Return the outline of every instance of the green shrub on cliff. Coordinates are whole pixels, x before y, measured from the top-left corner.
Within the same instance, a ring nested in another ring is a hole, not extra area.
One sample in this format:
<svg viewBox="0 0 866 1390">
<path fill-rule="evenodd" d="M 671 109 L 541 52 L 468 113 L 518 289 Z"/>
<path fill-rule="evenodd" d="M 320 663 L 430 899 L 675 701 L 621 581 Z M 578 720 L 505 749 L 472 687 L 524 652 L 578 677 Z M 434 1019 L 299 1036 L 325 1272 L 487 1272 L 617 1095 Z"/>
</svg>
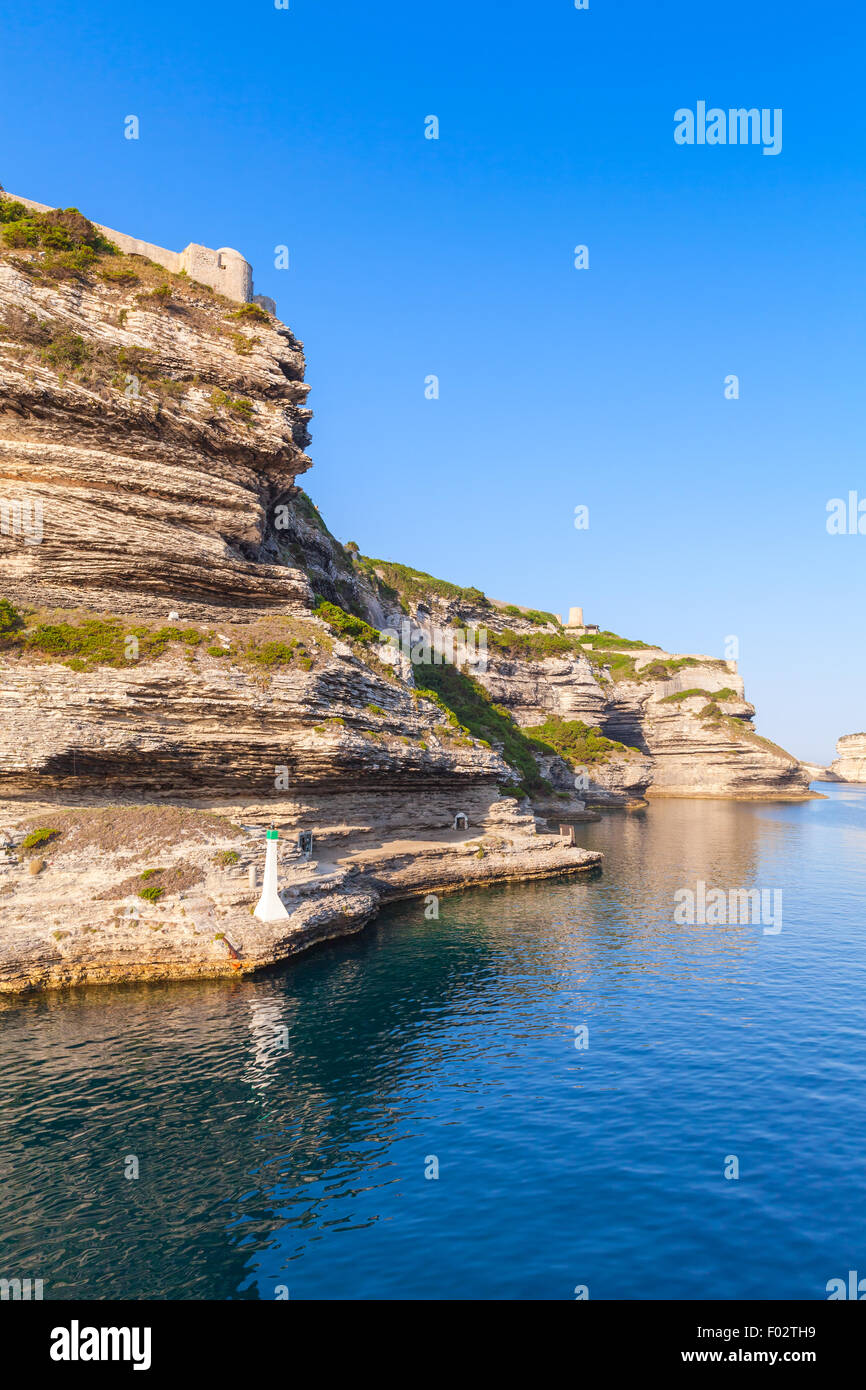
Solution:
<svg viewBox="0 0 866 1390">
<path fill-rule="evenodd" d="M 9 600 L 0 598 L 0 639 L 12 636 L 24 626 L 24 620 L 22 616 Z"/>
<path fill-rule="evenodd" d="M 583 639 L 562 629 L 554 632 L 519 632 L 506 627 L 500 634 L 488 630 L 487 641 L 490 648 L 508 657 L 526 660 L 543 660 L 550 657 L 563 657 L 584 656 L 597 671 L 606 666 L 610 668 L 611 678 L 615 680 L 638 679 L 634 657 L 627 653 L 605 648 L 597 649 L 586 649 Z"/>
<path fill-rule="evenodd" d="M 678 703 L 690 698 L 701 696 L 705 698 L 710 698 L 711 692 L 703 688 L 689 688 L 689 689 L 673 693 L 663 697 L 659 703 Z"/>
<path fill-rule="evenodd" d="M 569 657 L 581 653 L 577 639 L 563 632 L 518 632 L 506 627 L 500 634 L 488 630 L 487 637 L 488 647 L 506 656 L 527 660 L 542 660 L 548 657 L 560 656 Z"/>
<path fill-rule="evenodd" d="M 45 827 L 36 829 L 25 836 L 22 842 L 22 849 L 28 850 L 42 846 L 52 841 L 62 833 L 59 829 Z"/>
<path fill-rule="evenodd" d="M 293 500 L 295 506 L 305 520 L 328 536 L 331 534 L 316 505 L 305 491 L 299 488 L 297 493 Z"/>
<path fill-rule="evenodd" d="M 597 633 L 582 635 L 580 641 L 582 645 L 603 649 L 617 648 L 625 650 L 651 649 L 652 645 L 638 640 L 626 639 L 609 630 L 602 630 Z"/>
<path fill-rule="evenodd" d="M 162 304 L 168 303 L 172 296 L 172 286 L 166 282 L 153 288 L 152 290 L 140 293 L 136 297 L 138 302 L 145 305 L 149 303 Z"/>
<path fill-rule="evenodd" d="M 629 752 L 627 745 L 603 736 L 599 727 L 591 727 L 581 721 L 566 721 L 556 716 L 551 716 L 541 725 L 524 728 L 525 735 L 547 752 L 552 749 L 573 766 L 582 764 L 606 762 L 614 752 Z"/>
<path fill-rule="evenodd" d="M 123 639 L 124 634 L 122 625 L 118 621 L 89 619 L 76 624 L 66 622 L 52 623 L 41 623 L 26 633 L 22 642 L 28 649 L 51 656 L 77 658 L 84 666 L 102 664 L 118 665 L 126 664 Z"/>
<path fill-rule="evenodd" d="M 724 662 L 701 661 L 691 657 L 656 659 L 641 667 L 637 666 L 635 657 L 615 649 L 602 647 L 586 648 L 583 638 L 580 645 L 585 648 L 584 653 L 596 671 L 608 666 L 613 681 L 634 681 L 638 682 L 667 680 L 681 670 L 690 666 L 715 665 L 727 669 Z M 634 642 L 631 646 L 635 648 L 643 644 Z"/>
<path fill-rule="evenodd" d="M 561 623 L 555 614 L 541 610 L 528 610 L 521 615 L 527 620 L 541 625 L 552 624 L 561 628 Z"/>
<path fill-rule="evenodd" d="M 85 279 L 98 258 L 96 254 L 90 247 L 84 246 L 71 251 L 54 254 L 46 254 L 41 264 L 43 274 L 55 279 Z"/>
<path fill-rule="evenodd" d="M 270 668 L 292 664 L 296 658 L 304 669 L 309 669 L 312 664 L 303 643 L 296 638 L 287 642 L 278 640 L 268 641 L 260 643 L 250 642 L 242 652 L 243 658 L 258 665 Z"/>
<path fill-rule="evenodd" d="M 324 620 L 332 629 L 342 635 L 366 644 L 381 642 L 381 633 L 365 621 L 347 612 L 337 605 L 317 595 L 317 600 L 313 610 L 315 614 Z"/>
<path fill-rule="evenodd" d="M 140 275 L 126 263 L 118 266 L 109 265 L 102 266 L 99 273 L 101 278 L 109 284 L 115 284 L 123 286 L 127 286 L 140 283 Z"/>
<path fill-rule="evenodd" d="M 669 678 L 685 668 L 696 666 L 712 667 L 722 671 L 728 671 L 728 663 L 720 659 L 703 659 L 692 657 L 682 657 L 653 661 L 636 673 L 635 680 L 664 680 Z"/>
<path fill-rule="evenodd" d="M 226 316 L 236 320 L 256 322 L 266 324 L 270 323 L 270 316 L 258 303 L 246 303 Z"/>
<path fill-rule="evenodd" d="M 24 204 L 3 195 L 0 199 L 0 224 L 7 223 L 13 223 L 25 219 L 28 215 L 28 211 Z"/>
<path fill-rule="evenodd" d="M 42 359 L 56 369 L 73 370 L 82 366 L 90 356 L 90 348 L 81 336 L 71 332 L 65 331 L 57 334 L 41 353 Z"/>
<path fill-rule="evenodd" d="M 136 344 L 120 346 L 116 352 L 116 364 L 123 372 L 142 377 L 155 374 L 156 369 L 152 360 L 152 349 Z"/>
<path fill-rule="evenodd" d="M 126 627 L 119 620 L 93 618 L 77 622 L 40 623 L 20 637 L 20 643 L 26 649 L 62 660 L 73 669 L 84 671 L 102 665 L 119 667 L 133 665 L 140 659 L 154 658 L 162 654 L 173 641 L 194 647 L 204 640 L 202 634 L 195 628 L 185 629 L 169 626 L 154 630 L 142 626 Z"/>
<path fill-rule="evenodd" d="M 501 746 L 503 759 L 518 773 L 521 780 L 517 792 L 522 795 L 549 790 L 549 784 L 541 777 L 533 754 L 534 748 L 551 753 L 555 751 L 529 739 L 514 722 L 506 710 L 493 704 L 488 694 L 480 684 L 454 667 L 446 664 L 420 663 L 415 666 L 418 698 L 430 699 L 445 711 L 451 725 L 458 734 L 463 730 L 492 746 Z"/>
<path fill-rule="evenodd" d="M 797 760 L 785 749 L 755 731 L 747 720 L 737 718 L 720 712 L 714 721 L 723 729 L 734 742 L 744 741 L 782 758 L 791 764 L 796 765 Z"/>
<path fill-rule="evenodd" d="M 523 619 L 542 626 L 550 624 L 561 628 L 561 624 L 555 614 L 540 610 L 522 610 L 514 604 L 508 604 L 502 611 L 509 616 Z"/>
<path fill-rule="evenodd" d="M 74 254 L 84 251 L 91 253 L 85 260 L 92 264 L 98 254 L 118 254 L 118 248 L 75 208 L 50 210 L 45 212 L 29 209 L 22 204 L 5 197 L 0 197 L 0 228 L 5 245 L 11 247 L 39 247 L 47 253 Z"/>
<path fill-rule="evenodd" d="M 622 680 L 635 680 L 639 678 L 634 657 L 625 652 L 603 648 L 594 649 L 586 648 L 582 638 L 579 644 L 582 653 L 590 663 L 595 673 L 601 673 L 604 668 L 608 668 L 609 678 L 615 681 Z"/>
<path fill-rule="evenodd" d="M 245 398 L 234 398 L 216 387 L 210 394 L 210 403 L 217 409 L 224 408 L 242 419 L 249 424 L 253 423 L 254 413 L 253 403 Z"/>
<path fill-rule="evenodd" d="M 434 577 L 426 573 L 401 564 L 363 556 L 361 560 L 366 568 L 373 570 L 391 590 L 407 601 L 424 601 L 434 597 L 461 600 L 483 608 L 491 608 L 490 602 L 481 590 L 473 586 L 463 587 Z"/>
<path fill-rule="evenodd" d="M 0 643 L 5 648 L 61 662 L 72 670 L 87 672 L 100 666 L 129 667 L 160 657 L 173 645 L 186 649 L 186 662 L 194 662 L 196 648 L 212 656 L 267 670 L 293 664 L 304 670 L 312 669 L 316 641 L 327 647 L 329 642 L 312 624 L 288 619 L 273 621 L 247 632 L 227 645 L 217 645 L 215 631 L 194 626 L 181 627 L 174 624 L 153 627 L 112 616 L 83 618 L 73 615 L 69 619 L 33 617 L 30 628 L 7 600 L 0 600 Z"/>
<path fill-rule="evenodd" d="M 716 701 L 723 701 L 739 699 L 739 694 L 730 688 L 726 687 L 716 691 L 709 691 L 703 688 L 692 688 L 665 696 L 661 699 L 660 703 L 672 703 L 681 702 L 689 698 L 699 696 Z"/>
<path fill-rule="evenodd" d="M 40 243 L 36 227 L 25 217 L 17 221 L 6 221 L 3 226 L 2 233 L 4 244 L 8 247 L 13 248 L 36 247 Z"/>
</svg>

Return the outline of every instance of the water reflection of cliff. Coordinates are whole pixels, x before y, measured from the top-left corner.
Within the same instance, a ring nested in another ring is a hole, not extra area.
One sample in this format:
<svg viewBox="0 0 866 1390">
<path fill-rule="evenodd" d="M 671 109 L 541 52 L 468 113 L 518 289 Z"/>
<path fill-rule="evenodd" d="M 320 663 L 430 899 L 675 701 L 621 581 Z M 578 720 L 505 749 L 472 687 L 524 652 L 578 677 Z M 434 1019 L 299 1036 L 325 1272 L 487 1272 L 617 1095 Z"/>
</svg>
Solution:
<svg viewBox="0 0 866 1390">
<path fill-rule="evenodd" d="M 387 935 L 373 928 L 366 938 L 325 948 L 286 971 L 251 981 L 75 990 L 1 1002 L 5 1056 L 15 1058 L 0 1080 L 0 1112 L 4 1117 L 4 1179 L 0 1201 L 0 1269 L 31 1269 L 46 1280 L 46 1297 L 123 1297 L 231 1297 L 246 1273 L 245 1244 L 267 1242 L 278 1225 L 315 1225 L 316 1184 L 359 1166 L 368 1173 L 383 1161 L 401 1121 L 387 1109 L 387 1094 L 408 1081 L 423 1087 L 425 1070 L 436 1063 L 436 1010 L 459 1011 L 459 996 L 483 994 L 484 944 L 476 938 L 435 949 L 436 922 L 419 949 L 391 957 Z M 139 1180 L 123 1177 L 127 1154 L 139 1159 Z M 165 1269 L 174 1266 L 178 1282 L 166 1281 Z"/>
<path fill-rule="evenodd" d="M 6 1063 L 0 1081 L 5 1133 L 0 1225 L 0 1274 L 45 1278 L 47 1297 L 266 1297 L 325 1227 L 374 1224 L 389 1205 L 388 1187 L 405 1180 L 406 1145 L 419 1161 L 427 1151 L 429 1103 L 447 1058 L 473 1103 L 496 1066 L 511 1066 L 518 1086 L 526 1048 L 540 1052 L 581 1019 L 602 1020 L 615 1034 L 617 1019 L 636 1006 L 669 1010 L 709 973 L 740 981 L 761 946 L 760 929 L 749 926 L 683 928 L 672 923 L 674 891 L 699 879 L 725 887 L 779 886 L 798 834 L 807 834 L 812 807 L 774 814 L 731 803 L 675 801 L 582 828 L 582 841 L 607 855 L 602 876 L 499 887 L 441 899 L 439 921 L 425 921 L 421 902 L 393 906 L 363 936 L 324 947 L 277 974 L 249 981 L 171 984 L 41 995 L 0 1004 Z M 124 1158 L 133 1153 L 140 1162 L 139 1180 L 124 1178 Z M 581 1059 L 572 1048 L 569 1065 L 579 1086 Z"/>
</svg>

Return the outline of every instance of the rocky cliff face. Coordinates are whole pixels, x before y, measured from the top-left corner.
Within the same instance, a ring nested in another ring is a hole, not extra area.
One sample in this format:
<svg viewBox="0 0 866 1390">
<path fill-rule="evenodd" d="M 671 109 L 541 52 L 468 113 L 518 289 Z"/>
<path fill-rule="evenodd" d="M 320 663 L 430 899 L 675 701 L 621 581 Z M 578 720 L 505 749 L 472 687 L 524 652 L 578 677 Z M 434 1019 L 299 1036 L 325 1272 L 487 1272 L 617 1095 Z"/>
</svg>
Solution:
<svg viewBox="0 0 866 1390">
<path fill-rule="evenodd" d="M 431 592 L 419 599 L 412 583 L 406 583 L 403 599 L 415 629 L 433 631 L 453 626 L 474 628 L 487 634 L 486 661 L 467 668 L 497 706 L 505 709 L 518 726 L 536 732 L 544 727 L 555 740 L 557 722 L 584 724 L 626 747 L 608 749 L 595 760 L 586 761 L 578 751 L 564 762 L 545 761 L 544 774 L 558 791 L 573 783 L 574 770 L 584 766 L 590 782 L 584 795 L 591 804 L 633 804 L 645 794 L 658 795 L 796 799 L 808 795 L 809 773 L 792 755 L 753 731 L 754 707 L 745 700 L 743 683 L 733 662 L 701 656 L 676 655 L 644 643 L 624 641 L 614 634 L 574 635 L 557 624 L 552 614 L 529 617 L 501 605 Z M 379 565 L 378 573 L 394 577 L 395 567 Z"/>
<path fill-rule="evenodd" d="M 335 539 L 296 479 L 310 467 L 303 349 L 291 331 L 257 305 L 237 305 L 138 256 L 115 254 L 77 212 L 23 217 L 0 198 L 0 562 L 0 907 L 12 934 L 0 941 L 0 988 L 258 968 L 326 935 L 358 928 L 385 896 L 593 867 L 600 857 L 538 832 L 543 818 L 580 820 L 585 804 L 642 805 L 644 794 L 800 796 L 808 783 L 796 760 L 753 734 L 740 680 L 723 662 L 681 657 L 607 635 L 593 645 L 566 633 L 551 615 L 520 611 L 401 566 L 366 559 Z M 318 860 L 293 869 L 300 898 L 286 931 L 261 931 L 248 917 L 256 894 L 242 875 L 260 856 L 248 842 L 268 823 L 315 832 Z M 204 816 L 185 839 L 147 840 L 152 808 Z M 486 655 L 472 648 L 462 665 L 441 664 L 430 646 L 440 632 L 488 639 Z M 108 843 L 90 830 L 105 810 L 131 843 Z M 56 905 L 74 882 L 85 895 L 56 922 Z M 232 951 L 212 927 L 230 924 Z"/>
<path fill-rule="evenodd" d="M 239 306 L 138 256 L 113 256 L 78 216 L 48 226 L 48 246 L 19 235 L 0 257 L 0 496 L 9 500 L 0 539 L 0 599 L 7 600 L 7 621 L 0 620 L 0 795 L 15 799 L 52 794 L 170 797 L 238 795 L 335 825 L 442 827 L 461 809 L 485 823 L 511 773 L 495 751 L 466 736 L 377 657 L 375 642 L 345 641 L 312 612 L 313 590 L 357 610 L 365 586 L 295 479 L 309 467 L 304 351 L 290 330 L 255 306 Z M 58 256 L 52 242 L 69 234 L 74 249 Z M 520 820 L 515 802 L 507 798 L 505 811 Z M 362 601 L 376 606 L 369 584 Z"/>
<path fill-rule="evenodd" d="M 40 516 L 38 543 L 24 534 L 0 534 L 3 594 L 12 601 L 48 606 L 163 614 L 182 604 L 189 615 L 203 606 L 294 609 L 310 601 L 307 577 L 281 557 L 276 507 L 293 494 L 295 478 L 309 467 L 303 348 L 288 329 L 259 310 L 253 319 L 212 292 L 133 257 L 104 257 L 88 270 L 59 280 L 46 275 L 37 254 L 7 253 L 0 260 L 0 487 L 5 498 Z"/>
<path fill-rule="evenodd" d="M 742 680 L 725 669 L 728 664 L 689 657 L 689 665 L 674 674 L 624 681 L 601 678 L 585 660 L 578 658 L 568 664 L 554 659 L 532 664 L 529 672 L 493 660 L 489 672 L 480 678 L 498 701 L 509 708 L 519 724 L 537 725 L 547 712 L 599 727 L 605 736 L 636 748 L 643 758 L 613 754 L 605 764 L 593 770 L 590 799 L 604 800 L 604 790 L 646 790 L 649 795 L 771 797 L 800 797 L 808 792 L 809 775 L 794 757 L 755 733 L 750 723 L 755 709 L 744 700 Z M 655 649 L 652 657 L 661 663 L 682 661 L 680 657 Z M 527 704 L 527 676 L 539 703 Z M 720 699 L 716 693 L 722 688 L 732 692 Z"/>
<path fill-rule="evenodd" d="M 257 305 L 237 305 L 136 255 L 116 255 L 78 213 L 20 218 L 0 203 L 0 482 L 0 910 L 0 988 L 255 969 L 318 939 L 362 926 L 384 896 L 588 868 L 601 858 L 538 832 L 529 807 L 503 792 L 517 777 L 496 747 L 472 735 L 438 697 L 417 692 L 410 662 L 391 662 L 365 612 L 381 624 L 384 589 L 335 539 L 296 480 L 309 466 L 304 351 L 291 332 Z M 290 924 L 271 931 L 249 919 L 257 894 L 244 873 L 261 860 L 260 832 L 268 822 L 315 833 L 316 859 L 285 865 Z M 153 821 L 177 813 L 198 818 L 153 839 Z M 219 926 L 229 927 L 234 945 L 227 951 Z"/>
<path fill-rule="evenodd" d="M 80 268 L 57 264 L 50 251 L 26 246 L 0 256 L 0 489 L 31 527 L 6 525 L 0 539 L 0 596 L 25 613 L 25 622 L 5 631 L 0 675 L 3 703 L 0 784 L 9 795 L 76 789 L 171 795 L 244 790 L 257 799 L 289 786 L 327 795 L 430 789 L 456 784 L 450 799 L 461 803 L 460 787 L 484 785 L 489 802 L 508 770 L 495 753 L 446 728 L 441 711 L 419 702 L 367 646 L 340 641 L 312 611 L 312 586 L 351 604 L 360 589 L 346 557 L 294 480 L 309 467 L 304 351 L 291 332 L 256 306 L 237 306 L 192 281 L 132 256 L 100 254 Z"/>
<path fill-rule="evenodd" d="M 829 771 L 834 779 L 854 783 L 866 783 L 866 733 L 856 733 L 839 738 L 836 747 L 837 757 L 830 765 Z"/>
<path fill-rule="evenodd" d="M 557 757 L 556 744 L 532 748 L 540 779 L 535 795 L 573 811 L 581 799 L 627 805 L 645 794 L 800 795 L 807 784 L 796 760 L 753 733 L 741 681 L 724 662 L 680 657 L 608 636 L 606 647 L 569 638 L 551 617 L 492 604 L 482 594 L 359 557 L 339 544 L 295 479 L 310 467 L 303 348 L 287 328 L 255 305 L 238 307 L 205 287 L 134 256 L 112 255 L 78 214 L 57 214 L 17 236 L 5 203 L 4 237 L 12 243 L 0 256 L 0 486 L 8 502 L 0 542 L 1 597 L 24 607 L 44 638 L 7 641 L 1 678 L 7 702 L 5 750 L 0 750 L 0 776 L 10 790 L 99 785 L 164 793 L 268 784 L 282 765 L 293 783 L 329 795 L 420 786 L 443 778 L 493 787 L 517 777 L 497 754 L 509 739 L 479 739 L 412 693 L 419 670 L 405 655 L 389 667 L 371 642 L 346 645 L 310 610 L 317 594 L 380 629 L 410 627 L 410 641 L 435 629 L 476 628 L 490 635 L 486 661 L 464 668 L 493 705 L 521 729 L 583 724 L 622 746 Z M 116 623 L 110 655 L 81 652 L 81 623 Z M 176 625 L 166 641 L 153 641 L 158 621 Z M 136 637 L 144 651 L 117 645 Z M 576 768 L 590 784 L 574 788 Z"/>
</svg>

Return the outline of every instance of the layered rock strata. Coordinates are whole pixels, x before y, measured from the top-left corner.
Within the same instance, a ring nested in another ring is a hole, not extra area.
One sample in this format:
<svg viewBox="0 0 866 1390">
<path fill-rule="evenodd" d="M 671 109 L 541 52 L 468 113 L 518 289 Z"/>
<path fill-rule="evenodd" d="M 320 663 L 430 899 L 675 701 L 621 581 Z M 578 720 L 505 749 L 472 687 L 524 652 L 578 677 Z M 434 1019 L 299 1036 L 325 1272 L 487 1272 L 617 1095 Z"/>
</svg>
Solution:
<svg viewBox="0 0 866 1390">
<path fill-rule="evenodd" d="M 240 305 L 139 255 L 115 255 L 77 214 L 61 214 L 38 247 L 20 226 L 0 261 L 0 989 L 14 990 L 98 981 L 242 973 L 279 962 L 318 940 L 361 929 L 382 901 L 480 883 L 593 870 L 601 857 L 539 830 L 546 821 L 581 822 L 601 807 L 636 807 L 653 795 L 799 798 L 808 794 L 809 769 L 753 731 L 753 713 L 733 664 L 562 627 L 553 616 L 490 601 L 481 593 L 362 556 L 336 539 L 297 480 L 310 466 L 303 346 L 262 306 Z M 289 920 L 269 927 L 254 920 L 250 868 L 260 867 L 264 829 L 273 822 L 286 836 L 281 886 Z M 456 688 L 437 683 L 428 648 L 442 631 L 489 636 L 486 652 L 468 655 Z M 839 742 L 846 766 L 866 765 L 860 734 Z M 305 863 L 289 850 L 300 829 L 314 832 L 314 858 Z M 78 249 L 58 256 L 49 248 L 68 234 Z M 395 655 L 381 637 L 399 632 L 403 649 Z"/>
<path fill-rule="evenodd" d="M 295 480 L 310 467 L 303 346 L 261 306 L 241 306 L 140 256 L 106 252 L 77 213 L 49 226 L 49 248 L 71 228 L 77 249 L 60 255 L 30 244 L 25 226 L 0 262 L 0 989 L 17 990 L 86 982 L 241 973 L 275 963 L 328 936 L 359 930 L 383 900 L 465 885 L 588 870 L 601 856 L 538 833 L 531 809 L 500 790 L 517 779 L 498 749 L 468 734 L 445 706 L 416 694 L 411 662 L 388 663 L 364 623 L 346 637 L 312 610 L 318 595 L 382 626 L 389 595 L 335 539 Z M 290 920 L 270 928 L 253 919 L 249 869 L 260 863 L 264 828 L 274 822 L 290 841 L 302 827 L 315 835 L 315 860 L 286 859 L 281 884 Z"/>
<path fill-rule="evenodd" d="M 856 733 L 839 738 L 836 747 L 837 758 L 830 764 L 829 770 L 834 779 L 854 783 L 866 783 L 866 733 Z"/>
<path fill-rule="evenodd" d="M 26 532 L 0 534 L 3 597 L 41 607 L 74 607 L 159 615 L 182 603 L 190 613 L 241 607 L 260 611 L 298 609 L 311 600 L 307 576 L 280 556 L 275 508 L 293 495 L 296 477 L 310 467 L 303 347 L 277 320 L 233 321 L 231 302 L 174 276 L 170 299 L 150 299 L 139 290 L 91 279 L 42 283 L 7 257 L 0 265 L 0 495 L 39 518 L 37 541 Z"/>
<path fill-rule="evenodd" d="M 645 795 L 796 799 L 809 795 L 810 770 L 783 749 L 756 733 L 752 725 L 755 709 L 744 697 L 744 686 L 733 662 L 699 655 L 674 654 L 643 644 L 621 644 L 611 635 L 608 647 L 598 650 L 578 637 L 571 641 L 571 650 L 561 655 L 504 655 L 495 639 L 513 632 L 518 639 L 550 638 L 562 644 L 568 634 L 554 623 L 540 624 L 494 605 L 440 597 L 433 593 L 420 603 L 408 602 L 414 628 L 430 632 L 450 626 L 473 627 L 488 634 L 485 660 L 467 667 L 497 705 L 504 707 L 519 726 L 533 729 L 551 717 L 599 728 L 603 735 L 628 747 L 586 767 L 590 780 L 586 799 L 597 804 L 633 804 Z M 566 787 L 572 767 L 547 761 L 544 773 L 555 787 Z M 627 668 L 627 679 L 619 675 L 619 666 Z"/>
</svg>

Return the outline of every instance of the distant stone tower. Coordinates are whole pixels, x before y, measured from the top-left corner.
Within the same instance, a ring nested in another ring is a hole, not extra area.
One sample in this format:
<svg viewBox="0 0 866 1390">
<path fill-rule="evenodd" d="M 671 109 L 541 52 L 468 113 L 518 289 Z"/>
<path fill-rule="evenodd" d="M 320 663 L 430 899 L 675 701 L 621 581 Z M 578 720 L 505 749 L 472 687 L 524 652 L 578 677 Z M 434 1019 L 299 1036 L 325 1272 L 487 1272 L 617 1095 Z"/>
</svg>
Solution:
<svg viewBox="0 0 866 1390">
<path fill-rule="evenodd" d="M 597 624 L 586 624 L 584 621 L 583 611 L 582 607 L 574 606 L 569 609 L 568 620 L 566 624 L 566 629 L 577 635 L 582 635 L 596 633 L 599 631 Z"/>
</svg>

